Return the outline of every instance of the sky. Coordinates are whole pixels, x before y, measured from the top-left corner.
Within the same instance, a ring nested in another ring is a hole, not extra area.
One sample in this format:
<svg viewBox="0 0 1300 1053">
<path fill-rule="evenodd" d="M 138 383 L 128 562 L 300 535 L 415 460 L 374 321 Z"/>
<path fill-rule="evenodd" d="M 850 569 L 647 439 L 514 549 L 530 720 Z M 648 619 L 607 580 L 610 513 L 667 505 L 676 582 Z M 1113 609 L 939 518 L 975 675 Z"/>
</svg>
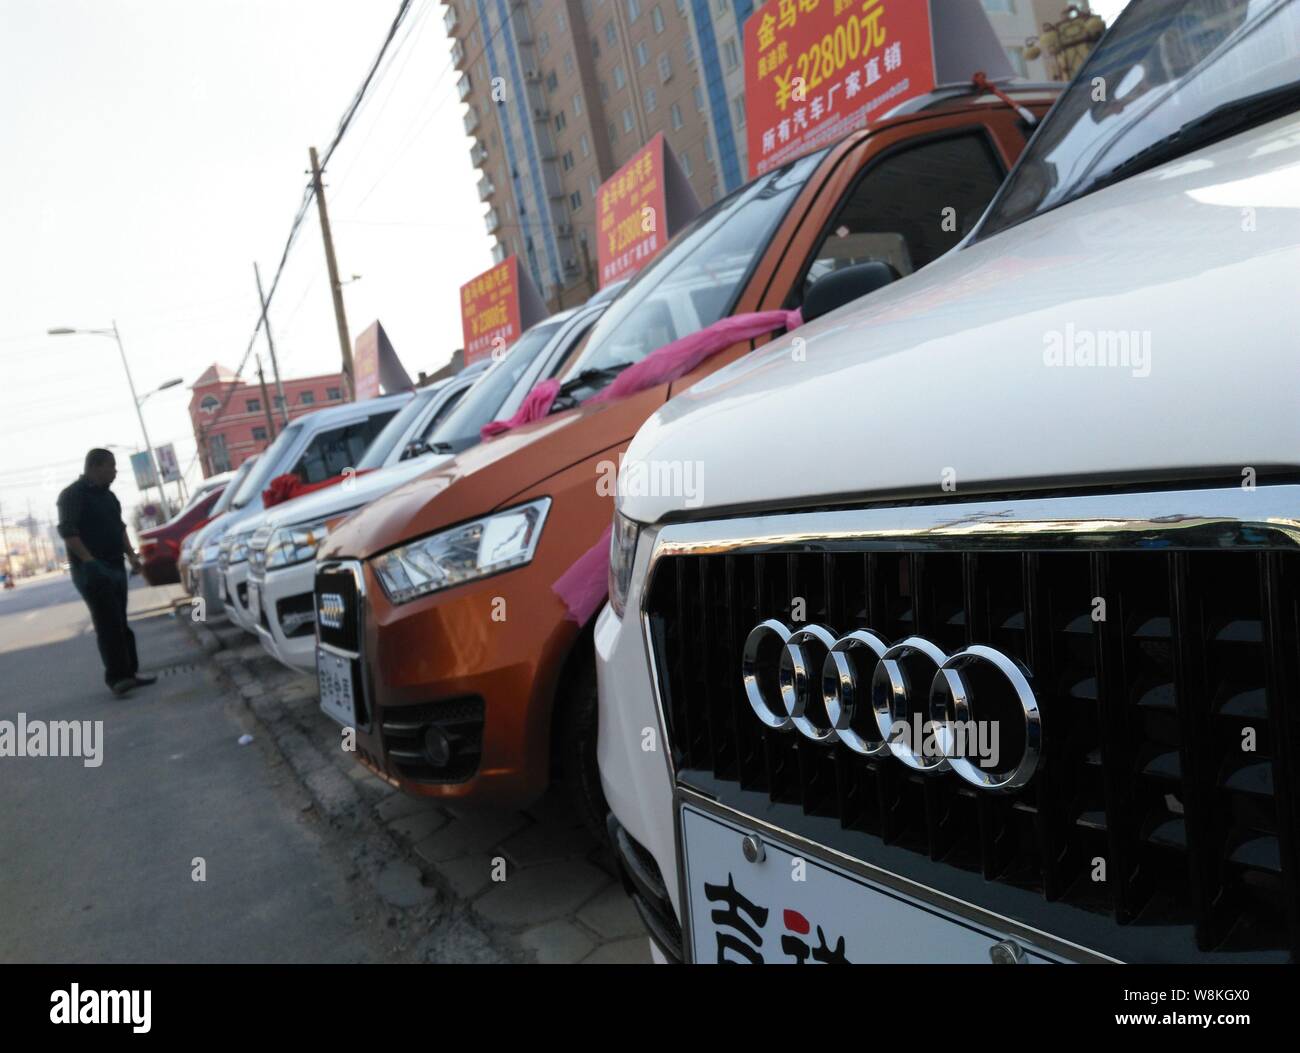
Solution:
<svg viewBox="0 0 1300 1053">
<path fill-rule="evenodd" d="M 201 478 L 188 413 L 189 387 L 213 361 L 237 368 L 258 320 L 253 261 L 270 283 L 307 179 L 309 145 L 324 149 L 391 25 L 399 0 L 0 0 L 0 334 L 0 506 L 6 519 L 53 516 L 56 494 L 79 474 L 85 451 L 94 446 L 121 446 L 115 491 L 128 509 L 139 500 L 126 457 L 144 445 L 116 345 L 102 336 L 45 336 L 49 327 L 119 328 L 139 395 L 179 376 L 185 384 L 149 397 L 143 411 L 154 446 L 172 441 L 191 482 Z M 411 375 L 440 367 L 461 343 L 458 286 L 492 264 L 480 201 L 439 2 L 416 0 L 394 44 L 401 45 L 325 172 L 326 192 L 341 276 L 361 275 L 343 289 L 352 337 L 379 318 Z M 338 371 L 340 354 L 316 210 L 313 206 L 271 305 L 271 324 L 283 377 Z"/>
</svg>

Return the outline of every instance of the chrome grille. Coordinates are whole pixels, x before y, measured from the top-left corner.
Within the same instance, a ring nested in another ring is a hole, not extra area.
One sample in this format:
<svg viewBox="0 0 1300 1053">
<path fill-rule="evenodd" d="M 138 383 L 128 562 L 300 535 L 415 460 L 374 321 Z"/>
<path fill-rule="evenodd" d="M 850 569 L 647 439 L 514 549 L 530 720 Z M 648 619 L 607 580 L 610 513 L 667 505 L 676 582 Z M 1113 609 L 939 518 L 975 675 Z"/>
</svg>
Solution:
<svg viewBox="0 0 1300 1053">
<path fill-rule="evenodd" d="M 1250 521 L 1207 515 L 1120 519 L 1119 510 L 1144 507 L 1135 495 L 1108 506 L 1104 499 L 835 513 L 664 529 L 643 605 L 678 782 L 816 842 L 1123 959 L 1156 960 L 1228 955 L 1272 959 L 1294 956 L 1297 943 L 1296 777 L 1300 675 L 1300 557 L 1290 514 Z M 796 599 L 803 600 L 805 622 L 873 630 L 891 642 L 918 633 L 951 653 L 975 642 L 990 645 L 1028 666 L 1043 715 L 1044 765 L 1029 786 L 1005 796 L 979 793 L 952 774 L 927 775 L 760 724 L 745 697 L 740 673 L 742 645 L 749 630 L 768 617 L 793 625 Z M 1300 491 L 1281 486 L 1269 494 L 1227 495 L 1259 515 L 1280 505 L 1300 510 Z M 1176 495 L 1145 495 L 1148 507 L 1178 507 Z M 1192 507 L 1219 503 L 1205 493 L 1182 496 Z M 1093 617 L 1098 597 L 1105 599 L 1105 621 Z"/>
</svg>

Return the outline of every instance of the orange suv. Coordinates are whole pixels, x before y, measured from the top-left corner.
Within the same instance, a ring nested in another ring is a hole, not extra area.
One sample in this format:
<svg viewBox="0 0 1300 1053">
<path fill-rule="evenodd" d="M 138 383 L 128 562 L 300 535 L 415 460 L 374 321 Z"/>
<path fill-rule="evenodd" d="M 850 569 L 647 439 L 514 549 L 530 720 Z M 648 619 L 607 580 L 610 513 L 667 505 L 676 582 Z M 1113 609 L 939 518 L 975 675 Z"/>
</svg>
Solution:
<svg viewBox="0 0 1300 1053">
<path fill-rule="evenodd" d="M 606 811 L 595 760 L 596 683 L 591 638 L 594 615 L 579 625 L 553 590 L 556 581 L 601 538 L 615 511 L 609 481 L 634 433 L 665 400 L 752 350 L 762 339 L 737 342 L 675 381 L 654 385 L 615 402 L 583 402 L 626 367 L 672 341 L 735 314 L 798 307 L 819 314 L 878 285 L 880 272 L 908 274 L 955 246 L 980 216 L 1025 144 L 1029 127 L 1017 111 L 992 94 L 952 90 L 925 96 L 837 143 L 761 176 L 704 211 L 627 287 L 592 329 L 573 362 L 550 416 L 485 442 L 360 510 L 329 536 L 317 560 L 318 645 L 332 676 L 331 693 L 352 699 L 358 759 L 407 793 L 521 806 L 542 792 L 558 769 L 589 826 L 603 831 Z M 1018 105 L 1042 116 L 1055 98 L 1055 87 L 1011 89 Z M 704 485 L 700 466 L 668 466 L 676 485 Z M 792 436 L 816 427 L 816 406 L 805 420 L 772 421 Z"/>
</svg>

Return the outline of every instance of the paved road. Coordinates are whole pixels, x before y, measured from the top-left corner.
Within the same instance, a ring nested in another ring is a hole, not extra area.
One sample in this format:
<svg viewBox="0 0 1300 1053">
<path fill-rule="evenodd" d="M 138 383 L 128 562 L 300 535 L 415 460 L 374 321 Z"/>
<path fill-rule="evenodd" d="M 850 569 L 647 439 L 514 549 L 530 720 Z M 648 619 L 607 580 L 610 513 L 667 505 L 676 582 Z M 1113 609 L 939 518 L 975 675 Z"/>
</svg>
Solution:
<svg viewBox="0 0 1300 1053">
<path fill-rule="evenodd" d="M 105 688 L 88 616 L 68 578 L 60 575 L 0 593 L 0 721 L 104 721 L 102 765 L 88 768 L 77 758 L 0 757 L 0 961 L 380 961 L 388 958 L 378 927 L 348 886 L 347 864 L 306 815 L 291 783 L 260 750 L 236 744 L 247 716 L 224 695 L 195 645 L 169 612 L 173 589 L 132 588 L 131 608 L 143 666 L 161 673 L 158 683 L 119 701 Z M 195 856 L 206 861 L 206 881 L 192 880 Z"/>
</svg>

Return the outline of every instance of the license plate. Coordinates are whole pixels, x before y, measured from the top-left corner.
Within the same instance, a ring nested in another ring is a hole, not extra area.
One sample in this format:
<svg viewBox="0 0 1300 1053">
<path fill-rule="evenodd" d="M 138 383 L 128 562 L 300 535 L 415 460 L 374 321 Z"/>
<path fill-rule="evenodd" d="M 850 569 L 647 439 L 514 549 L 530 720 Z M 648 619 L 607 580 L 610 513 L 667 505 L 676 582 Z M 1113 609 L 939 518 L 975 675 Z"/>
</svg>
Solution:
<svg viewBox="0 0 1300 1053">
<path fill-rule="evenodd" d="M 317 646 L 317 661 L 320 701 L 321 710 L 347 728 L 356 726 L 352 660 L 331 653 Z"/>
<path fill-rule="evenodd" d="M 774 839 L 683 805 L 681 809 L 682 860 L 693 961 L 713 963 L 990 963 L 990 949 L 1006 935 L 981 929 L 798 852 Z M 761 837 L 762 858 L 752 863 L 745 855 L 743 840 L 746 836 Z M 1027 949 L 1025 962 L 1043 963 L 1051 960 Z"/>
</svg>

